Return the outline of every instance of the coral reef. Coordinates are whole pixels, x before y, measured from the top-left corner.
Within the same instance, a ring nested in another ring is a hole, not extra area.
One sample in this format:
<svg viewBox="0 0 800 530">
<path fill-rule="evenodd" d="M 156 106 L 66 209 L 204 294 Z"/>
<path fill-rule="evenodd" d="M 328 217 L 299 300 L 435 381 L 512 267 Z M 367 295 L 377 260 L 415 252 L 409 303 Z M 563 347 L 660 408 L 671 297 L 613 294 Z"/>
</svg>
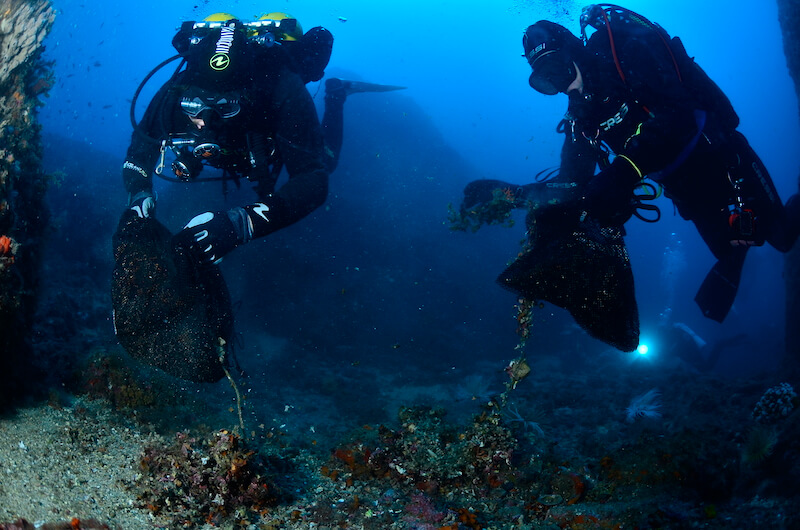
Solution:
<svg viewBox="0 0 800 530">
<path fill-rule="evenodd" d="M 462 430 L 444 422 L 444 410 L 425 407 L 402 407 L 399 413 L 400 428 L 396 430 L 385 428 L 379 429 L 381 443 L 372 449 L 362 446 L 355 451 L 364 455 L 366 469 L 374 476 L 389 476 L 401 483 L 407 484 L 424 491 L 444 491 L 464 487 L 480 491 L 498 487 L 513 479 L 514 471 L 510 462 L 517 443 L 498 415 L 487 413 L 477 416 L 471 424 Z M 357 463 L 352 449 L 338 449 L 333 456 L 342 461 L 356 474 L 363 471 Z"/>
<path fill-rule="evenodd" d="M 0 18 L 0 55 L 3 59 L 0 69 L 0 86 L 4 85 L 8 78 L 13 75 L 15 70 L 31 58 L 40 48 L 44 39 L 48 33 L 55 17 L 55 13 L 48 2 L 35 2 L 16 0 L 6 1 L 1 3 L 2 11 Z"/>
<path fill-rule="evenodd" d="M 41 144 L 35 110 L 41 104 L 36 97 L 46 92 L 48 85 L 41 79 L 51 79 L 48 66 L 41 61 L 42 42 L 49 31 L 55 15 L 47 1 L 24 2 L 16 0 L 2 2 L 0 12 L 0 83 L 0 349 L 7 369 L 17 369 L 27 357 L 27 341 L 36 300 L 41 239 L 47 230 L 48 216 L 42 200 L 48 180 L 41 167 Z M 13 385 L 5 385 L 0 394 L 0 405 L 6 400 L 16 397 L 21 390 Z M 11 378 L 19 381 L 24 378 Z"/>
<path fill-rule="evenodd" d="M 281 495 L 277 489 L 267 482 L 264 462 L 258 459 L 255 452 L 246 448 L 238 435 L 222 429 L 204 440 L 192 437 L 185 433 L 178 433 L 174 444 L 170 446 L 151 446 L 145 449 L 140 461 L 141 474 L 134 485 L 142 506 L 155 514 L 169 519 L 172 527 L 193 527 L 205 523 L 214 524 L 226 518 L 244 522 L 260 513 L 276 503 Z"/>
<path fill-rule="evenodd" d="M 766 424 L 773 424 L 789 416 L 797 407 L 798 396 L 791 385 L 787 383 L 782 383 L 768 389 L 757 403 L 752 413 L 752 417 L 757 423 Z"/>
<path fill-rule="evenodd" d="M 797 29 L 800 22 L 800 4 L 793 0 L 777 0 L 779 17 L 783 37 L 784 51 L 789 72 L 794 82 L 796 94 L 800 97 L 800 40 Z M 786 286 L 786 322 L 793 323 L 800 321 L 800 244 L 795 244 L 790 252 L 786 254 L 784 275 Z M 786 353 L 782 368 L 785 377 L 794 382 L 800 381 L 800 326 L 792 325 L 786 325 Z M 800 191 L 800 178 L 798 178 L 798 187 L 795 191 Z"/>
<path fill-rule="evenodd" d="M 379 499 L 368 502 L 366 497 L 351 504 L 346 518 L 368 520 L 379 528 L 393 521 L 402 521 L 406 528 L 483 528 L 474 507 L 464 502 L 465 498 L 486 498 L 498 503 L 519 478 L 519 471 L 512 462 L 517 442 L 498 414 L 486 412 L 477 416 L 466 426 L 448 424 L 443 409 L 420 407 L 401 407 L 398 416 L 400 426 L 395 430 L 382 425 L 376 429 L 366 427 L 359 440 L 334 448 L 329 461 L 320 471 L 323 476 L 346 488 L 356 487 L 385 492 Z M 305 520 L 323 522 L 328 515 L 340 520 L 341 515 L 323 513 L 316 505 L 302 516 Z"/>
</svg>

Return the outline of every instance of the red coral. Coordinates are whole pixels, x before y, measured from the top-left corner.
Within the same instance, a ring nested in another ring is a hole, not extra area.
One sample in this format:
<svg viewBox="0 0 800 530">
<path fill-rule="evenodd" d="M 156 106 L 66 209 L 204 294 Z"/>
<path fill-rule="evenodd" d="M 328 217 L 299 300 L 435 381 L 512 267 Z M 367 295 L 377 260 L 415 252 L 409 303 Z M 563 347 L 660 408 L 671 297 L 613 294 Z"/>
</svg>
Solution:
<svg viewBox="0 0 800 530">
<path fill-rule="evenodd" d="M 9 237 L 4 235 L 0 237 L 0 265 L 4 262 L 8 264 L 14 263 L 14 250 L 15 245 L 13 240 Z"/>
</svg>

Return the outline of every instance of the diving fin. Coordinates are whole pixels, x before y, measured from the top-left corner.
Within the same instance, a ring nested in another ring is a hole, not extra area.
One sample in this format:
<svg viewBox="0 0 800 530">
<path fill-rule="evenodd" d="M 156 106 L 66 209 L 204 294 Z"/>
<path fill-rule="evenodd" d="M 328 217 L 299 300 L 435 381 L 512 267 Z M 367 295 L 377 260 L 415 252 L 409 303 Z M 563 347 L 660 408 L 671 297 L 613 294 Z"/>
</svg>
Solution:
<svg viewBox="0 0 800 530">
<path fill-rule="evenodd" d="M 724 321 L 734 302 L 738 289 L 742 269 L 748 247 L 737 247 L 729 256 L 716 262 L 703 281 L 695 297 L 695 301 L 705 316 L 720 323 Z"/>
<path fill-rule="evenodd" d="M 350 94 L 362 92 L 385 92 L 405 89 L 408 87 L 402 86 L 389 85 L 345 80 L 344 82 L 346 93 Z"/>
<path fill-rule="evenodd" d="M 405 89 L 408 87 L 401 86 L 380 84 L 356 81 L 347 80 L 336 78 L 331 78 L 326 81 L 326 92 L 330 93 L 340 89 L 344 91 L 345 95 L 350 95 L 355 93 L 368 92 L 386 92 Z"/>
</svg>

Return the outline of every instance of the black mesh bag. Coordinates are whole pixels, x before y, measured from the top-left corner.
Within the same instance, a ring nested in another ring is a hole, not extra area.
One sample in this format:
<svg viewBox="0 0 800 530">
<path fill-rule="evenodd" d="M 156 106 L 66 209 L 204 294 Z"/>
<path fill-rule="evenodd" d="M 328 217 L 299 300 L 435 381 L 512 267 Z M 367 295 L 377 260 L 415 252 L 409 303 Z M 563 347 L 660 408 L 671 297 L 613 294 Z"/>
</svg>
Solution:
<svg viewBox="0 0 800 530">
<path fill-rule="evenodd" d="M 577 323 L 592 336 L 623 351 L 633 351 L 639 343 L 639 326 L 638 309 L 635 297 L 633 277 L 628 254 L 622 235 L 622 227 L 603 227 L 589 219 L 579 223 L 566 221 L 577 217 L 576 212 L 566 216 L 566 211 L 559 209 L 557 215 L 552 215 L 553 207 L 532 211 L 529 215 L 530 242 L 528 248 L 496 279 L 500 285 L 531 301 L 546 301 L 569 311 Z"/>
<path fill-rule="evenodd" d="M 133 358 L 180 378 L 198 382 L 216 382 L 224 376 L 221 358 L 231 343 L 233 332 L 233 322 L 230 298 L 224 279 L 217 266 L 201 266 L 180 250 L 173 247 L 172 236 L 168 229 L 155 219 L 140 219 L 134 212 L 127 210 L 123 215 L 113 239 L 115 263 L 112 280 L 112 298 L 115 330 L 120 343 Z"/>
</svg>

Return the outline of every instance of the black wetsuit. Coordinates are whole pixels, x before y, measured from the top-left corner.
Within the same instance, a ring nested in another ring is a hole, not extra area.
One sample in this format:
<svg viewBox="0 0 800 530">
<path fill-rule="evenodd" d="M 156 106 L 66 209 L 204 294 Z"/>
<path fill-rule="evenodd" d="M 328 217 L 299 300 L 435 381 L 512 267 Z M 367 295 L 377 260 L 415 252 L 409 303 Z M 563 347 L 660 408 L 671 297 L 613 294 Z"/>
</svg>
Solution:
<svg viewBox="0 0 800 530">
<path fill-rule="evenodd" d="M 736 204 L 740 195 L 743 208 L 752 209 L 756 219 L 756 241 L 762 244 L 765 240 L 782 252 L 791 248 L 793 240 L 785 231 L 785 212 L 768 172 L 743 135 L 736 130 L 738 118 L 723 93 L 695 65 L 683 62 L 679 50 L 672 50 L 650 29 L 630 36 L 627 28 L 614 29 L 617 61 L 612 53 L 608 33 L 602 28 L 589 39 L 586 49 L 589 60 L 579 65 L 584 79 L 584 92 L 571 91 L 568 115 L 572 128 L 566 141 L 583 143 L 602 142 L 617 156 L 611 164 L 635 165 L 641 173 L 663 185 L 666 195 L 672 199 L 683 218 L 693 221 L 712 253 L 721 260 L 741 251 L 729 243 L 737 237 L 729 223 L 729 206 Z M 736 190 L 731 181 L 741 180 L 741 190 Z"/>
<path fill-rule="evenodd" d="M 133 133 L 123 169 L 123 178 L 126 189 L 132 196 L 142 191 L 152 191 L 152 172 L 160 159 L 160 144 L 152 139 L 164 140 L 171 134 L 201 134 L 203 140 L 219 143 L 223 154 L 207 163 L 257 182 L 258 201 L 269 208 L 269 220 L 261 222 L 259 217 L 254 217 L 253 238 L 261 237 L 296 222 L 324 203 L 327 196 L 329 174 L 321 128 L 313 101 L 300 77 L 288 67 L 273 63 L 262 64 L 260 72 L 270 71 L 236 91 L 242 110 L 232 118 L 217 118 L 199 132 L 178 104 L 187 84 L 181 76 L 163 87 L 149 105 L 139 131 Z M 275 185 L 280 167 L 286 167 L 289 179 L 276 191 Z M 172 173 L 167 166 L 163 171 Z M 254 150 L 257 155 L 252 163 Z"/>
<path fill-rule="evenodd" d="M 325 107 L 321 124 L 325 142 L 326 167 L 331 174 L 337 168 L 343 143 L 343 126 L 344 116 L 343 111 L 346 94 L 343 90 L 336 93 L 326 93 L 325 100 Z"/>
<path fill-rule="evenodd" d="M 710 250 L 718 261 L 703 283 L 696 300 L 708 318 L 722 321 L 734 300 L 744 259 L 749 246 L 767 242 L 781 252 L 789 251 L 797 237 L 797 229 L 787 213 L 767 170 L 744 136 L 736 130 L 740 121 L 726 96 L 685 52 L 680 42 L 652 29 L 612 22 L 613 47 L 607 30 L 603 27 L 591 36 L 578 63 L 584 81 L 583 92 L 570 91 L 564 155 L 585 154 L 590 147 L 598 150 L 598 161 L 604 160 L 599 146 L 605 146 L 615 155 L 610 171 L 630 171 L 632 166 L 638 174 L 660 184 L 683 218 L 692 221 Z M 564 165 L 576 166 L 575 160 L 561 159 Z M 587 164 L 577 162 L 578 172 L 586 170 Z M 633 194 L 629 187 L 616 191 L 621 194 Z M 572 178 L 579 181 L 588 179 L 573 173 Z M 623 212 L 622 219 L 627 219 L 631 213 Z"/>
</svg>

